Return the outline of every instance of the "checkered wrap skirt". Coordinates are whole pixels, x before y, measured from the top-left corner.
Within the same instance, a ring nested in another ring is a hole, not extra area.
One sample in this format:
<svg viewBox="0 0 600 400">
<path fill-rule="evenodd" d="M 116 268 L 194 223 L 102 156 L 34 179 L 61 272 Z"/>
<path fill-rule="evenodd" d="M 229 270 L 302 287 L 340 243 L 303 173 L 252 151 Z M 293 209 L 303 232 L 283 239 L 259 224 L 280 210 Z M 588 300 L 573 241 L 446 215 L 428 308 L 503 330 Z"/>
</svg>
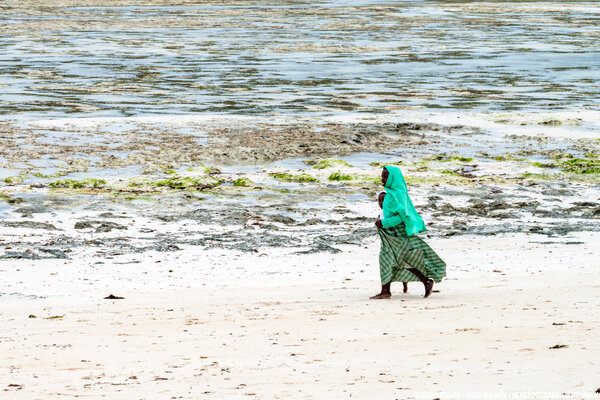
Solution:
<svg viewBox="0 0 600 400">
<path fill-rule="evenodd" d="M 432 278 L 436 283 L 441 281 L 446 275 L 446 263 L 437 255 L 433 249 L 419 237 L 415 235 L 409 237 L 406 233 L 405 225 L 401 224 L 394 227 L 377 229 L 382 242 L 379 256 L 381 285 L 396 281 L 406 282 L 413 281 L 419 281 L 418 277 L 412 273 L 406 268 L 415 268 L 428 278 Z"/>
</svg>

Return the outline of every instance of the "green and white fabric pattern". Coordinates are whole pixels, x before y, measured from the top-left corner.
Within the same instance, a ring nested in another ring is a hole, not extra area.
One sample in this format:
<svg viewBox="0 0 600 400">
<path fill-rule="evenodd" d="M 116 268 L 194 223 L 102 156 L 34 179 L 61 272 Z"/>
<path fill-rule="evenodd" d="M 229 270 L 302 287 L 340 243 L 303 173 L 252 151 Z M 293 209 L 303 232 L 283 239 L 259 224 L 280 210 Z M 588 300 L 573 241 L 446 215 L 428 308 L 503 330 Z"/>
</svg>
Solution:
<svg viewBox="0 0 600 400">
<path fill-rule="evenodd" d="M 382 242 L 379 257 L 381 282 L 382 286 L 388 283 L 397 281 L 402 282 L 419 281 L 418 277 L 412 273 L 406 268 L 415 268 L 428 278 L 432 278 L 438 284 L 446 274 L 446 264 L 435 252 L 432 248 L 419 237 L 415 235 L 408 236 L 406 232 L 406 228 L 404 224 L 400 224 L 396 226 L 388 228 L 378 229 L 379 234 Z"/>
</svg>

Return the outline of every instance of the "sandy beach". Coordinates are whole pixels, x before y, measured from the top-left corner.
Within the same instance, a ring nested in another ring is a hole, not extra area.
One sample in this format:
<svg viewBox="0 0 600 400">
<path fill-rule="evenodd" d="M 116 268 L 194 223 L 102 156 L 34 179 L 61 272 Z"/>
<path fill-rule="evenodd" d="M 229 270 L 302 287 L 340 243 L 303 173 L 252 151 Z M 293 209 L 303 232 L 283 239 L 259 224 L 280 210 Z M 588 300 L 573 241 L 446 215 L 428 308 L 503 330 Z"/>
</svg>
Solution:
<svg viewBox="0 0 600 400">
<path fill-rule="evenodd" d="M 277 399 L 600 400 L 600 72 L 598 64 L 600 5 L 593 1 L 545 2 L 526 0 L 497 2 L 357 0 L 280 1 L 276 0 L 52 0 L 44 2 L 24 0 L 0 3 L 0 322 L 0 399 Z M 400 168 L 411 199 L 428 230 L 420 235 L 447 263 L 447 276 L 426 299 L 421 283 L 410 283 L 407 295 L 396 282 L 391 300 L 368 300 L 381 289 L 378 258 L 380 242 L 374 221 L 381 211 L 376 201 L 385 164 Z"/>
<path fill-rule="evenodd" d="M 526 398 L 589 399 L 598 386 L 599 323 L 598 234 L 582 234 L 554 241 L 540 235 L 509 235 L 491 238 L 466 237 L 434 240 L 430 242 L 449 263 L 449 278 L 435 287 L 440 291 L 423 300 L 421 284 L 412 283 L 407 294 L 401 294 L 401 285 L 391 300 L 370 301 L 366 298 L 378 289 L 377 253 L 379 244 L 372 239 L 366 246 L 345 246 L 341 255 L 290 255 L 274 250 L 250 256 L 230 251 L 205 252 L 191 247 L 176 255 L 152 254 L 136 265 L 135 271 L 120 267 L 135 260 L 127 254 L 109 261 L 92 255 L 74 261 L 1 262 L 1 281 L 10 283 L 7 290 L 38 294 L 44 298 L 7 300 L 0 304 L 3 331 L 1 340 L 3 389 L 10 399 L 87 398 L 337 398 L 366 398 L 375 396 L 388 399 L 461 398 L 519 393 Z M 125 297 L 116 301 L 102 299 L 110 294 Z"/>
</svg>

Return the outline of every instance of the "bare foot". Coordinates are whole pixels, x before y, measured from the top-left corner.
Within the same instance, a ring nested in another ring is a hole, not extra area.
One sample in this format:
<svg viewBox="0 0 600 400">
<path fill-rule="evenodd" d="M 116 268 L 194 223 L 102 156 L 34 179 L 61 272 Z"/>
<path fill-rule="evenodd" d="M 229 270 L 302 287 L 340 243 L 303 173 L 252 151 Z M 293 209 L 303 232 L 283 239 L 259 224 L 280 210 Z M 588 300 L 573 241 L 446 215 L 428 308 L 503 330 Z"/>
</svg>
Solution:
<svg viewBox="0 0 600 400">
<path fill-rule="evenodd" d="M 434 284 L 434 280 L 430 278 L 427 281 L 425 284 L 425 293 L 424 298 L 426 298 L 430 296 Z"/>
<path fill-rule="evenodd" d="M 380 293 L 376 295 L 370 297 L 370 299 L 387 299 L 391 298 L 391 293 Z"/>
<path fill-rule="evenodd" d="M 408 291 L 408 286 L 407 282 L 403 282 L 403 293 L 407 293 Z"/>
</svg>

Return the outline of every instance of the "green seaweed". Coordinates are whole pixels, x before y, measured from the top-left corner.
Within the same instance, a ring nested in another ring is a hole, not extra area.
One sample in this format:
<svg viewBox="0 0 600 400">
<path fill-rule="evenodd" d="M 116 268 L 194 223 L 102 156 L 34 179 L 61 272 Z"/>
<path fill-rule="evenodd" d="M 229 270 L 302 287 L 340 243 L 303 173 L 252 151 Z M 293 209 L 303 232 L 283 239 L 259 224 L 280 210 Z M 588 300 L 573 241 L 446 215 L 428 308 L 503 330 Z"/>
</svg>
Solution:
<svg viewBox="0 0 600 400">
<path fill-rule="evenodd" d="M 369 163 L 370 166 L 378 168 L 381 168 L 388 165 L 392 165 L 397 166 L 405 165 L 407 164 L 403 161 L 385 162 L 374 161 L 374 162 Z"/>
<path fill-rule="evenodd" d="M 69 188 L 73 189 L 90 188 L 102 188 L 106 185 L 106 181 L 102 179 L 88 178 L 86 179 L 78 180 L 70 179 L 60 180 L 53 182 L 49 183 L 49 186 L 53 188 Z"/>
<path fill-rule="evenodd" d="M 556 164 L 552 163 L 551 163 L 532 162 L 529 165 L 541 168 L 556 168 L 557 166 Z"/>
<path fill-rule="evenodd" d="M 434 155 L 423 158 L 425 159 L 421 162 L 433 161 L 448 162 L 453 161 L 457 161 L 465 163 L 474 161 L 474 159 L 470 157 L 466 157 L 458 155 L 437 154 L 439 155 Z"/>
<path fill-rule="evenodd" d="M 253 186 L 253 182 L 248 178 L 244 177 L 241 177 L 233 181 L 233 186 L 242 187 L 244 187 Z"/>
<path fill-rule="evenodd" d="M 351 167 L 353 166 L 343 160 L 330 158 L 315 160 L 310 160 L 304 161 L 305 164 L 310 165 L 314 165 L 313 169 L 322 169 L 338 167 Z"/>
<path fill-rule="evenodd" d="M 29 173 L 29 169 L 21 171 L 17 176 L 12 176 L 2 179 L 2 181 L 9 185 L 18 184 L 22 183 L 28 177 Z"/>
<path fill-rule="evenodd" d="M 184 177 L 178 176 L 174 176 L 166 180 L 161 180 L 156 182 L 155 185 L 158 187 L 167 187 L 173 189 L 177 189 L 182 190 L 190 188 L 199 187 L 210 187 L 215 186 L 221 183 L 221 181 L 215 179 L 214 182 L 209 183 L 206 179 L 202 178 Z"/>
<path fill-rule="evenodd" d="M 193 167 L 191 167 L 187 168 L 187 171 L 193 173 L 202 173 L 210 175 L 219 174 L 221 173 L 221 170 L 217 167 L 212 166 L 208 166 L 201 164 L 200 165 Z"/>
<path fill-rule="evenodd" d="M 524 178 L 530 179 L 543 180 L 551 180 L 556 178 L 555 176 L 548 174 L 528 173 L 523 173 L 521 176 Z"/>
<path fill-rule="evenodd" d="M 504 155 L 499 155 L 494 158 L 497 161 L 525 161 L 525 158 L 517 157 L 511 154 L 508 154 Z"/>
<path fill-rule="evenodd" d="M 576 157 L 572 154 L 564 152 L 555 152 L 552 156 L 556 161 L 558 165 L 564 172 L 568 172 L 576 174 L 600 174 L 600 160 L 594 157 L 582 158 Z M 586 157 L 594 153 L 586 152 Z"/>
<path fill-rule="evenodd" d="M 353 180 L 353 177 L 350 175 L 339 172 L 333 172 L 328 178 L 328 180 L 333 181 L 349 181 Z"/>
<path fill-rule="evenodd" d="M 358 175 L 360 176 L 356 176 L 355 179 L 362 182 L 380 185 L 381 183 L 381 177 L 379 176 L 374 176 L 362 175 Z"/>
<path fill-rule="evenodd" d="M 205 173 L 210 175 L 219 174 L 221 173 L 221 169 L 217 167 L 213 166 L 205 166 L 204 171 Z"/>
<path fill-rule="evenodd" d="M 439 174 L 437 175 L 419 176 L 413 175 L 409 176 L 405 176 L 405 180 L 407 184 L 425 184 L 429 185 L 433 184 L 444 183 L 445 184 L 450 182 L 457 183 L 470 183 L 470 180 L 461 176 L 448 175 L 444 174 Z"/>
<path fill-rule="evenodd" d="M 572 154 L 557 150 L 555 150 L 550 153 L 551 157 L 557 160 L 559 160 L 570 159 L 575 158 Z"/>
<path fill-rule="evenodd" d="M 545 120 L 538 123 L 538 125 L 549 126 L 560 126 L 562 125 L 562 121 L 554 119 L 547 119 L 549 120 Z"/>
<path fill-rule="evenodd" d="M 454 176 L 461 176 L 461 175 L 454 171 L 450 170 L 443 170 L 439 172 L 442 174 L 444 174 Z"/>
<path fill-rule="evenodd" d="M 68 171 L 61 170 L 53 174 L 44 174 L 40 172 L 33 172 L 31 175 L 38 178 L 58 178 L 69 174 L 70 173 L 72 172 Z"/>
<path fill-rule="evenodd" d="M 430 168 L 429 161 L 423 160 L 422 161 L 416 162 L 413 167 L 415 171 L 420 172 L 425 172 L 429 170 Z"/>
<path fill-rule="evenodd" d="M 294 175 L 286 173 L 277 173 L 271 175 L 276 179 L 281 181 L 294 182 L 304 183 L 309 182 L 318 182 L 318 179 L 308 174 L 304 173 L 303 173 L 299 175 Z"/>
<path fill-rule="evenodd" d="M 453 156 L 449 159 L 452 160 L 459 161 L 464 163 L 471 162 L 474 160 L 472 157 L 454 156 Z"/>
<path fill-rule="evenodd" d="M 580 174 L 600 174 L 600 160 L 590 159 L 577 158 L 573 158 L 565 161 L 562 161 L 560 165 L 562 169 L 566 172 L 570 172 Z"/>
</svg>

